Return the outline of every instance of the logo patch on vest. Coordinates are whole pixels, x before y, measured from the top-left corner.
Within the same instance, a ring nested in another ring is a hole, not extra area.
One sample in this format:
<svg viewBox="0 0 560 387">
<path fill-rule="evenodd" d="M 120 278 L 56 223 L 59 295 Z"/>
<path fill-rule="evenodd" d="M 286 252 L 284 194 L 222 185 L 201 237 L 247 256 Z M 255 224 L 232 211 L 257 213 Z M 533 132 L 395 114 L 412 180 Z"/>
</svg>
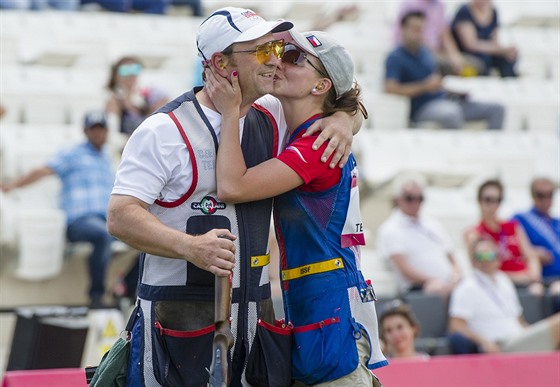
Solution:
<svg viewBox="0 0 560 387">
<path fill-rule="evenodd" d="M 226 208 L 226 203 L 220 202 L 216 199 L 210 196 L 205 196 L 200 202 L 196 202 L 191 204 L 191 209 L 196 210 L 201 210 L 205 214 L 214 214 L 218 210 L 222 210 Z"/>
</svg>

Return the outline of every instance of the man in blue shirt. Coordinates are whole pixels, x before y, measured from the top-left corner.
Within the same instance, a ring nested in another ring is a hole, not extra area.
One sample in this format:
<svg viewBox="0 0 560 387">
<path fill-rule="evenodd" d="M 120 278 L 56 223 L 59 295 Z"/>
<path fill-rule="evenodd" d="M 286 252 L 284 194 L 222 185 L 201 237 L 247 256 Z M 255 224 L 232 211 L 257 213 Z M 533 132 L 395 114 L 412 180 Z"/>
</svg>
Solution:
<svg viewBox="0 0 560 387">
<path fill-rule="evenodd" d="M 108 232 L 106 226 L 106 215 L 108 204 L 114 181 L 114 175 L 111 159 L 107 153 L 103 151 L 103 147 L 107 140 L 108 132 L 106 118 L 104 112 L 91 112 L 85 115 L 84 130 L 87 141 L 67 150 L 58 153 L 44 165 L 7 184 L 0 185 L 0 189 L 5 192 L 31 184 L 47 176 L 56 174 L 60 179 L 62 184 L 61 197 L 61 205 L 67 219 L 67 238 L 72 242 L 84 241 L 92 243 L 93 249 L 89 257 L 89 273 L 91 282 L 89 292 L 92 307 L 102 306 L 101 300 L 105 291 L 105 276 L 111 253 L 111 244 L 114 239 Z"/>
<path fill-rule="evenodd" d="M 554 184 L 551 179 L 539 177 L 534 179 L 531 184 L 531 193 L 533 200 L 533 208 L 527 212 L 516 214 L 514 217 L 524 228 L 530 241 L 536 248 L 542 264 L 542 270 L 543 278 L 548 282 L 560 279 L 560 219 L 554 217 L 549 213 L 553 202 Z M 560 292 L 560 283 L 558 283 L 558 289 Z"/>
<path fill-rule="evenodd" d="M 401 17 L 401 26 L 402 44 L 390 53 L 386 60 L 385 92 L 405 96 L 411 98 L 410 119 L 413 125 L 427 121 L 436 123 L 444 128 L 451 129 L 464 128 L 464 121 L 485 120 L 489 129 L 501 129 L 503 124 L 504 110 L 503 106 L 495 103 L 484 103 L 469 101 L 466 95 L 452 94 L 445 91 L 442 85 L 442 78 L 438 73 L 435 59 L 429 48 L 423 44 L 424 14 L 419 11 L 410 11 Z"/>
</svg>

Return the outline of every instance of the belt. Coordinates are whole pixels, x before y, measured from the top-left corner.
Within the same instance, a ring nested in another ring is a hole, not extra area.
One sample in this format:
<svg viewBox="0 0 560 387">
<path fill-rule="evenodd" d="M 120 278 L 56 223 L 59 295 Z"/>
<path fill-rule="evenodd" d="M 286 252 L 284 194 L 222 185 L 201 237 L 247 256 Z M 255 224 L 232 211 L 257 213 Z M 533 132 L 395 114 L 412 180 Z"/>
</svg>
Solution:
<svg viewBox="0 0 560 387">
<path fill-rule="evenodd" d="M 344 268 L 344 264 L 342 258 L 335 258 L 328 260 L 304 265 L 294 268 L 290 269 L 282 270 L 282 280 L 286 281 L 295 279 L 310 275 L 336 270 Z"/>
</svg>

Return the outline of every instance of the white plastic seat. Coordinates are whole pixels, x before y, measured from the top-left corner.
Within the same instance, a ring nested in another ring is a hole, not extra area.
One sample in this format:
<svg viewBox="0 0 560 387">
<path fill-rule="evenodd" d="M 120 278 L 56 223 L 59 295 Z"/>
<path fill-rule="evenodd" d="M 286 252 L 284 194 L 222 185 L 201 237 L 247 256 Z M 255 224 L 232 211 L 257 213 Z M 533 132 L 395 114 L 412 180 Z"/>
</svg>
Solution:
<svg viewBox="0 0 560 387">
<path fill-rule="evenodd" d="M 16 277 L 29 280 L 41 280 L 51 278 L 56 276 L 62 271 L 64 252 L 66 219 L 64 214 L 61 210 L 51 209 L 20 209 L 16 216 L 17 244 L 18 252 L 17 266 L 15 272 Z"/>
</svg>

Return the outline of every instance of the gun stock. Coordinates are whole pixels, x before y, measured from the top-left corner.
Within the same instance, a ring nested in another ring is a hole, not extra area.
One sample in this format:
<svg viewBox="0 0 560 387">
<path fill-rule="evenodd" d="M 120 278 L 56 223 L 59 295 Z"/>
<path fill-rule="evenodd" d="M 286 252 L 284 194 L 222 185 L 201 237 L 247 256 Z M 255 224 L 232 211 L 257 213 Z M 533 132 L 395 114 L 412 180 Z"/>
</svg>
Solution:
<svg viewBox="0 0 560 387">
<path fill-rule="evenodd" d="M 209 387 L 227 387 L 229 384 L 229 372 L 228 353 L 233 344 L 233 337 L 230 327 L 230 321 L 231 289 L 230 278 L 226 277 L 215 277 L 215 332 L 213 342 L 213 350 L 212 348 L 213 357 L 209 372 L 210 374 Z"/>
</svg>

